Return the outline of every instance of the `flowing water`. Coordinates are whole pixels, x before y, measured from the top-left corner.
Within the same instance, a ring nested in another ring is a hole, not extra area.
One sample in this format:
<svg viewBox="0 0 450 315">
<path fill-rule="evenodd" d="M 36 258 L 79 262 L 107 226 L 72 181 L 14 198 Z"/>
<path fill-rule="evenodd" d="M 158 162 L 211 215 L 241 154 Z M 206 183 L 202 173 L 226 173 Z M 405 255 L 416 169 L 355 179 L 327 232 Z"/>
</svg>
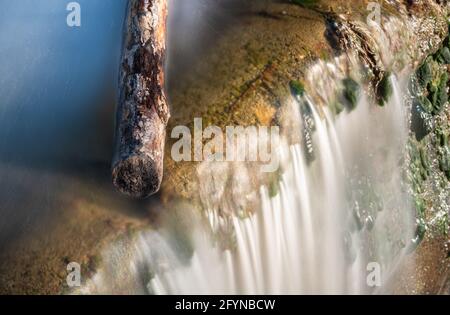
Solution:
<svg viewBox="0 0 450 315">
<path fill-rule="evenodd" d="M 209 174 L 199 170 L 199 180 L 202 184 L 202 216 L 188 205 L 181 205 L 183 211 L 190 219 L 189 228 L 193 234 L 175 236 L 170 228 L 141 232 L 132 240 L 118 242 L 104 253 L 104 266 L 83 289 L 84 293 L 95 293 L 208 294 L 373 293 L 386 291 L 389 277 L 406 251 L 414 231 L 414 218 L 409 195 L 402 179 L 402 166 L 408 134 L 407 103 L 405 99 L 406 83 L 392 76 L 393 96 L 384 109 L 372 103 L 364 93 L 355 110 L 335 117 L 327 107 L 316 106 L 310 97 L 292 97 L 286 104 L 295 121 L 312 125 L 310 146 L 285 143 L 279 146 L 282 168 L 277 192 L 261 185 L 257 198 L 260 202 L 250 215 L 242 215 L 236 203 L 227 201 L 223 191 L 228 188 L 218 181 L 208 179 L 222 173 L 227 166 L 222 163 L 203 165 Z M 337 58 L 336 65 L 321 63 L 311 69 L 311 81 L 333 68 L 333 77 L 337 83 L 339 62 Z M 381 266 L 381 287 L 372 287 L 366 284 L 371 262 Z M 230 234 L 231 244 L 224 246 L 221 234 Z M 246 197 L 243 191 L 237 191 L 241 199 Z M 304 124 L 296 132 L 302 135 Z M 245 168 L 239 172 L 245 175 Z"/>
<path fill-rule="evenodd" d="M 331 109 L 331 97 L 327 94 L 342 88 L 339 83 L 346 76 L 344 56 L 328 63 L 320 62 L 309 69 L 308 82 L 316 88 L 303 98 L 291 97 L 284 105 L 296 127 L 284 136 L 278 149 L 282 167 L 275 188 L 264 185 L 255 190 L 248 190 L 248 179 L 252 171 L 242 164 L 205 163 L 198 166 L 201 206 L 181 203 L 166 211 L 182 213 L 181 217 L 168 217 L 159 228 L 139 232 L 131 238 L 123 238 L 106 248 L 99 271 L 80 291 L 86 293 L 197 294 L 328 293 L 381 293 L 389 290 L 389 279 L 408 250 L 415 228 L 414 215 L 407 187 L 402 179 L 408 130 L 407 75 L 392 76 L 393 95 L 384 107 L 376 106 L 366 93 L 362 94 L 355 110 L 335 115 Z M 1 113 L 3 138 L 0 147 L 2 158 L 2 184 L 9 198 L 2 198 L 2 243 L 16 229 L 15 221 L 24 230 L 27 222 L 42 216 L 39 204 L 46 210 L 61 184 L 58 180 L 46 182 L 47 176 L 35 178 L 27 168 L 38 160 L 52 168 L 60 160 L 72 165 L 74 160 L 109 158 L 108 145 L 96 151 L 98 141 L 87 136 L 98 124 L 84 118 L 91 116 L 93 104 L 86 99 L 103 86 L 81 78 L 90 77 L 99 84 L 105 75 L 115 83 L 116 74 L 108 70 L 118 60 L 120 36 L 103 36 L 110 33 L 119 34 L 126 1 L 79 1 L 102 19 L 87 15 L 85 27 L 76 32 L 67 29 L 58 18 L 64 16 L 65 8 L 50 0 L 39 8 L 44 12 L 37 21 L 36 32 L 45 33 L 50 28 L 48 41 L 29 41 L 34 38 L 32 30 L 18 27 L 10 32 L 21 40 L 16 42 L 11 36 L 2 36 L 3 53 L 15 54 L 19 43 L 27 42 L 35 48 L 33 57 L 23 50 L 20 58 L 1 58 L 7 73 L 23 73 L 14 80 L 3 79 L 0 89 L 3 105 Z M 377 263 L 381 268 L 381 287 L 369 287 L 366 281 L 369 263 Z M 31 13 L 25 9 L 5 4 L 10 10 L 2 10 L 23 22 Z M 23 207 L 23 215 L 17 212 L 18 200 L 23 200 L 20 188 L 26 184 L 26 192 L 39 190 Z M 221 176 L 225 171 L 232 171 L 235 185 L 229 187 Z M 380 53 L 384 63 L 389 64 L 389 47 L 380 45 Z M 6 181 L 10 172 L 21 181 L 17 189 Z M 12 164 L 19 164 L 25 175 L 18 176 Z M 90 42 L 98 43 L 91 47 L 82 39 L 89 35 Z M 384 42 L 386 34 L 379 32 L 378 42 Z M 79 156 L 85 151 L 93 156 Z M 46 103 L 46 108 L 34 106 Z M 56 147 L 54 142 L 66 145 Z"/>
</svg>

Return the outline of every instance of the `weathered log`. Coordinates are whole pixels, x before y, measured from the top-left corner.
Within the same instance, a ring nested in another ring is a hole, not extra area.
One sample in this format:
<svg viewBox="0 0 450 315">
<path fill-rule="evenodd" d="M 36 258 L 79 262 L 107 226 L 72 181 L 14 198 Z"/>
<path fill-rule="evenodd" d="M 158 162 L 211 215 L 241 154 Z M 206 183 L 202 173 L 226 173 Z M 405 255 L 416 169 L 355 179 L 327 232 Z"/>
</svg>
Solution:
<svg viewBox="0 0 450 315">
<path fill-rule="evenodd" d="M 115 150 L 112 166 L 112 173 L 113 183 L 120 192 L 135 198 L 145 198 L 158 191 L 161 184 L 163 173 L 163 161 L 166 127 L 170 115 L 164 89 L 164 69 L 166 34 L 167 0 L 129 0 L 128 7 L 128 13 L 125 25 L 125 36 L 121 63 L 119 83 L 120 93 L 116 121 Z"/>
</svg>

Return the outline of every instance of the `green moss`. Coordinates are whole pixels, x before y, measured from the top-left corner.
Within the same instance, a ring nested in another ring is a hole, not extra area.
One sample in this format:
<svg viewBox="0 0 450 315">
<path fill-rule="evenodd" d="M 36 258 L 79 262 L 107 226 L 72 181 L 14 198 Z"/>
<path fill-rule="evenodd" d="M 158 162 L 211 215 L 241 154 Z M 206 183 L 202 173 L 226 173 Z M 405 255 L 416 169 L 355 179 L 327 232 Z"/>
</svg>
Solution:
<svg viewBox="0 0 450 315">
<path fill-rule="evenodd" d="M 424 238 L 427 230 L 426 224 L 424 220 L 422 219 L 417 219 L 416 222 L 416 229 L 414 238 L 411 241 L 408 247 L 407 251 L 408 253 L 412 253 L 420 244 Z"/>
<path fill-rule="evenodd" d="M 424 217 L 426 208 L 425 205 L 424 200 L 419 197 L 418 196 L 415 200 L 415 206 L 417 215 L 419 218 L 423 218 Z"/>
<path fill-rule="evenodd" d="M 419 242 L 423 240 L 425 236 L 427 228 L 426 229 L 426 224 L 424 219 L 421 218 L 417 220 L 416 231 L 416 237 L 417 237 Z"/>
<path fill-rule="evenodd" d="M 427 153 L 425 149 L 421 146 L 419 149 L 420 163 L 420 174 L 424 180 L 428 177 L 429 173 L 429 162 Z"/>
<path fill-rule="evenodd" d="M 431 114 L 433 110 L 433 105 L 429 99 L 423 96 L 418 99 L 418 103 L 422 110 L 427 113 Z"/>
<path fill-rule="evenodd" d="M 443 47 L 436 53 L 435 58 L 435 60 L 440 63 L 443 64 L 450 64 L 450 49 L 447 47 Z"/>
<path fill-rule="evenodd" d="M 422 65 L 419 68 L 416 73 L 417 79 L 420 86 L 424 88 L 428 86 L 432 79 L 432 72 L 431 63 L 430 65 L 431 60 L 430 59 L 426 59 Z"/>
<path fill-rule="evenodd" d="M 393 90 L 392 84 L 390 79 L 391 73 L 387 72 L 384 75 L 377 88 L 378 103 L 380 106 L 384 106 L 388 101 L 391 96 L 392 96 Z"/>
<path fill-rule="evenodd" d="M 430 93 L 431 101 L 433 108 L 432 113 L 435 115 L 440 113 L 447 102 L 448 100 L 447 87 L 448 79 L 448 75 L 445 71 L 441 76 L 437 86 L 433 85 L 430 89 Z"/>
<path fill-rule="evenodd" d="M 333 101 L 332 107 L 331 105 L 333 112 L 336 114 L 334 115 L 339 115 L 344 109 L 345 108 L 343 104 L 341 102 L 337 101 L 336 101 L 334 103 Z"/>
<path fill-rule="evenodd" d="M 436 136 L 439 141 L 439 145 L 442 147 L 444 147 L 448 146 L 448 133 L 442 128 L 438 127 L 437 129 L 436 127 Z"/>
<path fill-rule="evenodd" d="M 290 83 L 290 87 L 293 94 L 297 96 L 303 96 L 305 92 L 305 88 L 303 84 L 300 82 L 296 80 L 292 80 Z"/>
<path fill-rule="evenodd" d="M 450 172 L 450 148 L 447 146 L 446 146 L 439 151 L 439 169 L 447 175 L 448 172 Z"/>
<path fill-rule="evenodd" d="M 414 99 L 413 105 L 411 109 L 411 129 L 415 135 L 416 139 L 420 141 L 428 135 L 431 131 L 428 126 L 426 122 L 426 118 L 429 117 L 433 109 L 431 102 L 425 96 L 421 96 Z"/>
<path fill-rule="evenodd" d="M 351 111 L 356 108 L 358 100 L 360 95 L 361 89 L 358 83 L 354 80 L 350 78 L 347 78 L 343 80 L 344 90 L 344 96 L 347 102 L 348 108 Z"/>
</svg>

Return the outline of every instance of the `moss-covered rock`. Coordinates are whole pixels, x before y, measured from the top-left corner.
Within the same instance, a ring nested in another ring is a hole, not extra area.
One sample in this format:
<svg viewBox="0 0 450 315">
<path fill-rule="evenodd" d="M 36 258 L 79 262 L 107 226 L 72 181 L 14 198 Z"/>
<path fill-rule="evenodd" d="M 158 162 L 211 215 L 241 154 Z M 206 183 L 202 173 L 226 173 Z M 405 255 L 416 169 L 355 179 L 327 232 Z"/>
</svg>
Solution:
<svg viewBox="0 0 450 315">
<path fill-rule="evenodd" d="M 425 220 L 421 218 L 418 218 L 416 222 L 416 229 L 414 242 L 418 245 L 424 238 L 427 230 L 427 228 Z"/>
<path fill-rule="evenodd" d="M 339 115 L 345 108 L 345 106 L 339 101 L 334 101 L 331 106 L 331 110 L 333 111 L 335 115 Z"/>
<path fill-rule="evenodd" d="M 442 148 L 441 149 L 439 153 L 439 167 L 442 172 L 446 173 L 450 172 L 450 148 L 447 146 L 446 146 Z"/>
<path fill-rule="evenodd" d="M 411 109 L 411 129 L 414 134 L 416 139 L 420 141 L 427 136 L 431 132 L 426 122 L 426 118 L 430 116 L 432 109 L 432 105 L 430 101 L 425 97 L 419 97 L 414 100 L 413 105 Z"/>
<path fill-rule="evenodd" d="M 450 64 L 450 50 L 449 48 L 444 46 L 437 52 L 435 60 L 440 63 L 443 64 Z"/>
<path fill-rule="evenodd" d="M 415 199 L 415 206 L 417 215 L 419 218 L 423 218 L 425 214 L 426 208 L 425 204 L 423 199 L 419 197 L 418 197 L 416 198 Z"/>
<path fill-rule="evenodd" d="M 431 61 L 428 57 L 424 62 L 418 69 L 416 73 L 417 79 L 421 87 L 426 88 L 431 81 L 432 79 L 432 70 L 430 62 Z"/>
<path fill-rule="evenodd" d="M 448 100 L 447 86 L 448 82 L 448 75 L 445 71 L 441 76 L 437 86 L 433 85 L 430 89 L 430 93 L 431 101 L 433 108 L 432 113 L 435 115 L 440 113 L 447 102 Z"/>
<path fill-rule="evenodd" d="M 351 111 L 355 109 L 357 105 L 360 95 L 361 91 L 361 87 L 360 86 L 356 81 L 351 78 L 347 78 L 343 80 L 344 91 L 344 95 L 345 99 L 347 102 L 347 108 Z"/>
<path fill-rule="evenodd" d="M 294 95 L 302 97 L 304 95 L 305 91 L 305 89 L 304 84 L 299 81 L 295 80 L 292 80 L 290 83 L 290 87 L 291 91 Z"/>
<path fill-rule="evenodd" d="M 440 127 L 436 128 L 436 136 L 439 142 L 439 145 L 442 147 L 444 147 L 448 146 L 448 132 L 443 128 Z"/>
<path fill-rule="evenodd" d="M 427 113 L 431 114 L 433 110 L 433 105 L 429 99 L 423 96 L 422 96 L 418 98 L 417 101 L 418 104 L 425 113 Z"/>
<path fill-rule="evenodd" d="M 378 105 L 383 106 L 387 103 L 393 92 L 393 88 L 391 80 L 391 74 L 390 72 L 386 72 L 383 77 L 378 86 L 377 89 Z"/>
</svg>

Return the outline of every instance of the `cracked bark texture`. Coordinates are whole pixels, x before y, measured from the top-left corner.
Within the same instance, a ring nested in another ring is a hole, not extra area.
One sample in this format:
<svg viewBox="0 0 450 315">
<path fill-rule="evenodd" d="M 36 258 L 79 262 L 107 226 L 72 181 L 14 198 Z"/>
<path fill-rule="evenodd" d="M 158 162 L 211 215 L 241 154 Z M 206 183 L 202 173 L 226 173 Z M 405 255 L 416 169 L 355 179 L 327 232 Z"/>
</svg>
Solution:
<svg viewBox="0 0 450 315">
<path fill-rule="evenodd" d="M 163 174 L 163 162 L 166 127 L 170 115 L 164 89 L 164 65 L 166 45 L 166 32 L 167 0 L 129 0 L 127 17 L 125 27 L 125 37 L 121 65 L 119 83 L 120 93 L 116 121 L 116 144 L 112 167 L 113 184 L 121 192 L 134 198 L 146 198 L 159 190 Z"/>
</svg>

